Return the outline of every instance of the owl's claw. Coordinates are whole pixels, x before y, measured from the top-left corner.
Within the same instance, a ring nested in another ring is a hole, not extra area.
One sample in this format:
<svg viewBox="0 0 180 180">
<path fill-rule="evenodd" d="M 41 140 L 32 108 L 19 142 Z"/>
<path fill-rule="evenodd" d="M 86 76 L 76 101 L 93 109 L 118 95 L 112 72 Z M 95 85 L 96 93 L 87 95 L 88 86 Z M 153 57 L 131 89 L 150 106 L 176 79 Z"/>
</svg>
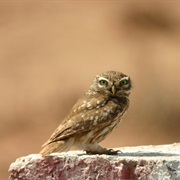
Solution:
<svg viewBox="0 0 180 180">
<path fill-rule="evenodd" d="M 97 154 L 102 155 L 100 154 L 113 155 L 117 155 L 119 151 L 120 153 L 121 151 L 120 150 L 116 150 L 116 151 L 112 149 L 105 149 L 102 151 L 94 151 L 86 150 L 86 153 L 90 155 Z"/>
<path fill-rule="evenodd" d="M 117 153 L 122 151 L 119 150 L 107 149 L 107 154 L 110 155 L 116 155 L 119 154 Z"/>
</svg>

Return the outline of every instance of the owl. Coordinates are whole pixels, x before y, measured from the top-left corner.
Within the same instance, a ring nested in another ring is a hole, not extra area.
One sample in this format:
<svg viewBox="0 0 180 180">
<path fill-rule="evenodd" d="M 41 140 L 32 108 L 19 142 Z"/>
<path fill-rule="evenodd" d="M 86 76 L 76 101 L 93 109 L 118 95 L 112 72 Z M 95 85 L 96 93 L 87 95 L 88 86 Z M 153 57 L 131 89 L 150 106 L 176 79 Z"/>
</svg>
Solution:
<svg viewBox="0 0 180 180">
<path fill-rule="evenodd" d="M 119 152 L 101 147 L 98 143 L 105 139 L 120 122 L 123 115 L 129 107 L 129 98 L 131 87 L 131 82 L 130 77 L 120 72 L 114 71 L 108 71 L 95 77 L 87 92 L 77 102 L 73 107 L 70 112 L 67 116 L 53 133 L 50 138 L 43 146 L 43 148 L 40 153 L 43 156 L 47 156 L 53 152 L 57 152 L 68 151 L 73 145 L 89 154 L 106 154 L 113 155 Z"/>
</svg>

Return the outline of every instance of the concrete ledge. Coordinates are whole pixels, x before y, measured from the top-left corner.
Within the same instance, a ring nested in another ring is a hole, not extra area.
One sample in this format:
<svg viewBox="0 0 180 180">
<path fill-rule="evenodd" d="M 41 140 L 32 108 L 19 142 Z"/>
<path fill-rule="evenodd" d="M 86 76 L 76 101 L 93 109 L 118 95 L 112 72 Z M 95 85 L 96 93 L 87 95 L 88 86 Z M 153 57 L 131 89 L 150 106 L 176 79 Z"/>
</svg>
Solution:
<svg viewBox="0 0 180 180">
<path fill-rule="evenodd" d="M 56 180 L 60 179 L 67 180 L 65 179 L 72 180 L 96 180 L 106 180 L 133 179 L 133 180 L 137 179 L 146 180 L 146 179 L 153 180 L 157 180 L 161 179 L 166 180 L 180 180 L 180 143 L 175 144 L 155 146 L 124 147 L 120 148 L 123 153 L 118 153 L 120 154 L 114 156 L 110 155 L 87 155 L 81 151 L 72 151 L 60 153 L 55 153 L 47 157 L 43 157 L 38 154 L 33 154 L 23 157 L 18 158 L 15 162 L 11 164 L 9 169 L 10 175 L 10 179 L 33 180 L 40 180 L 44 179 L 49 180 Z"/>
</svg>

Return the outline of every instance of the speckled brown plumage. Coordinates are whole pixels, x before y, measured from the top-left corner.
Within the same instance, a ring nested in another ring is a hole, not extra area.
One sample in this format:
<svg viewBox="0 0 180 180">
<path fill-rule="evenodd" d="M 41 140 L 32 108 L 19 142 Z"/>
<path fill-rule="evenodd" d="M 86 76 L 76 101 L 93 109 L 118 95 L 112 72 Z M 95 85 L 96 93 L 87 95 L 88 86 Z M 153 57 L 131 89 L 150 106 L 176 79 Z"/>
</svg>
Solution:
<svg viewBox="0 0 180 180">
<path fill-rule="evenodd" d="M 39 153 L 44 156 L 48 155 L 53 152 L 60 152 L 69 150 L 72 146 L 76 146 L 81 149 L 85 150 L 89 154 L 117 154 L 117 151 L 109 150 L 98 145 L 117 125 L 121 120 L 121 118 L 129 106 L 129 96 L 131 88 L 131 81 L 129 77 L 122 73 L 115 71 L 109 71 L 98 75 L 95 77 L 92 84 L 86 94 L 80 99 L 76 103 L 69 114 L 54 132 L 48 141 L 43 145 L 43 150 Z"/>
</svg>

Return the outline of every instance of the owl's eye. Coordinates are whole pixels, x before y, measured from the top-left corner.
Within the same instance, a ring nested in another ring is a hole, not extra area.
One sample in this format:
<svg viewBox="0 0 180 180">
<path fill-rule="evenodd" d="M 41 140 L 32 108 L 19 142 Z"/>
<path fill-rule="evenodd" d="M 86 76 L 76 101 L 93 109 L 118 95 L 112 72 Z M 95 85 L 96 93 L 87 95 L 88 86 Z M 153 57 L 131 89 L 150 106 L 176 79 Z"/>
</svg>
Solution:
<svg viewBox="0 0 180 180">
<path fill-rule="evenodd" d="M 99 83 L 101 86 L 107 86 L 108 84 L 109 83 L 105 80 L 100 80 Z"/>
<path fill-rule="evenodd" d="M 124 79 L 120 81 L 120 85 L 123 86 L 129 84 L 129 81 L 126 79 Z"/>
</svg>

